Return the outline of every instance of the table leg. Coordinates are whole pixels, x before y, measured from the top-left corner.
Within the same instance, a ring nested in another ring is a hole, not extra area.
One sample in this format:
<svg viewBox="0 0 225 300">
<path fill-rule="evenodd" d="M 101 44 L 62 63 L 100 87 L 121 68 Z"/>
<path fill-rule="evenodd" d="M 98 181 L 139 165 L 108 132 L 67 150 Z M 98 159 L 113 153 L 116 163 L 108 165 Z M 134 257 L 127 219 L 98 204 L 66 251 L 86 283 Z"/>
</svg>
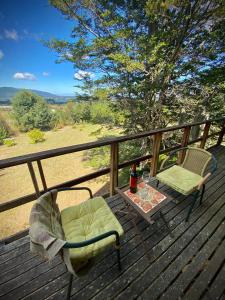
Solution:
<svg viewBox="0 0 225 300">
<path fill-rule="evenodd" d="M 174 237 L 168 224 L 162 212 L 160 210 L 159 212 L 161 217 L 163 221 L 166 226 L 167 230 L 168 230 L 171 237 L 173 238 Z"/>
<path fill-rule="evenodd" d="M 151 260 L 151 257 L 148 250 L 145 242 L 139 229 L 138 228 L 135 220 L 138 216 L 138 215 L 133 213 L 131 210 L 131 206 L 129 204 L 128 207 L 129 213 L 132 217 L 132 215 L 136 215 L 136 218 L 132 218 L 131 216 L 131 220 L 132 222 L 134 227 L 137 234 L 138 237 L 139 235 L 139 238 L 143 247 L 145 253 L 148 259 Z"/>
<path fill-rule="evenodd" d="M 149 218 L 149 222 L 151 225 L 155 224 L 155 222 L 150 216 Z"/>
</svg>

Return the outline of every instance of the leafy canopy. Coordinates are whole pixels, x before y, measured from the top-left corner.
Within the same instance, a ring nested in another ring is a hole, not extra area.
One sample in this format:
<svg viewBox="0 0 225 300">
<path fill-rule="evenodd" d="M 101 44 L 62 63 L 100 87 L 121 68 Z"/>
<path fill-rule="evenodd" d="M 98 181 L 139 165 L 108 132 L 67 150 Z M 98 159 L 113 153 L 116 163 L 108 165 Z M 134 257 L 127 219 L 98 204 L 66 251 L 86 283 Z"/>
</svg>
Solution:
<svg viewBox="0 0 225 300">
<path fill-rule="evenodd" d="M 15 95 L 12 101 L 13 115 L 21 131 L 27 131 L 31 130 L 35 128 L 43 130 L 47 130 L 51 128 L 52 114 L 47 104 L 43 98 L 34 93 L 25 90 L 20 92 Z"/>
<path fill-rule="evenodd" d="M 225 2 L 221 0 L 117 0 L 50 0 L 50 3 L 69 19 L 74 20 L 74 25 L 70 40 L 63 40 L 53 39 L 48 42 L 48 46 L 56 50 L 59 55 L 59 61 L 71 61 L 77 69 L 88 72 L 98 72 L 96 84 L 110 87 L 111 97 L 116 100 L 116 109 L 125 111 L 127 129 L 134 132 L 151 129 L 160 126 L 165 126 L 169 123 L 179 121 L 179 115 L 185 99 L 197 99 L 197 104 L 193 107 L 194 111 L 199 110 L 199 115 L 211 113 L 210 107 L 203 100 L 207 91 L 213 89 L 213 95 L 218 96 L 222 92 L 214 87 L 224 81 L 224 26 Z M 186 114 L 186 118 L 193 118 L 193 114 Z M 216 76 L 219 72 L 220 76 Z"/>
</svg>

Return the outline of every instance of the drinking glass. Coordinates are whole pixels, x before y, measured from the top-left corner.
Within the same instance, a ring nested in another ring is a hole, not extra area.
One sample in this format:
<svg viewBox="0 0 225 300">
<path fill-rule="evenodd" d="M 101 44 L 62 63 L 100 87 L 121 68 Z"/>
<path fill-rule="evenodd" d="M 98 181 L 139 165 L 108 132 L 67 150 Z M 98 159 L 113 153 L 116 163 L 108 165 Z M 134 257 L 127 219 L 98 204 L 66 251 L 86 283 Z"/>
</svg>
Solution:
<svg viewBox="0 0 225 300">
<path fill-rule="evenodd" d="M 147 184 L 149 182 L 150 178 L 150 173 L 147 171 L 143 171 L 142 177 L 143 181 Z"/>
</svg>

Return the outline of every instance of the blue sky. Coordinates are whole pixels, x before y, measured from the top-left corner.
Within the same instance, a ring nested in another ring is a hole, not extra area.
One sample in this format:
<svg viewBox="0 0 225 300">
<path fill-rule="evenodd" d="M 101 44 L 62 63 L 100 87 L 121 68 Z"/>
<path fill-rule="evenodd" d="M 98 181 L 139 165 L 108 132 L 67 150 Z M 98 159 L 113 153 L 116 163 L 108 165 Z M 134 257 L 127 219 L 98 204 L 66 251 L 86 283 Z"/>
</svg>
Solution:
<svg viewBox="0 0 225 300">
<path fill-rule="evenodd" d="M 39 39 L 47 40 L 53 37 L 69 39 L 71 30 L 73 26 L 72 22 L 65 19 L 61 13 L 48 4 L 48 0 L 1 0 L 0 11 L 0 87 L 7 86 L 22 88 L 28 88 L 41 90 L 61 95 L 72 95 L 80 90 L 73 86 L 78 84 L 74 79 L 74 74 L 80 70 L 74 70 L 72 63 L 67 62 L 58 64 L 54 63 L 58 56 L 54 52 L 43 45 Z"/>
</svg>

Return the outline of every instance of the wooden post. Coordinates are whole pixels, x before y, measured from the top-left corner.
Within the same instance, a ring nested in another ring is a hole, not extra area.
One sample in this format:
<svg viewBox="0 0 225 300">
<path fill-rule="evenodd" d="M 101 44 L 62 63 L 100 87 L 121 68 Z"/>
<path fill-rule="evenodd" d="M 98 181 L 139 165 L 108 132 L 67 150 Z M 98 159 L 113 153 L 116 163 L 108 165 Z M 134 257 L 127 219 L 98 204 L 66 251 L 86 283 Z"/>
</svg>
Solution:
<svg viewBox="0 0 225 300">
<path fill-rule="evenodd" d="M 41 179 L 44 191 L 47 191 L 47 186 L 43 170 L 42 165 L 40 160 L 37 160 L 37 164 L 38 166 L 39 172 Z"/>
<path fill-rule="evenodd" d="M 151 176 L 155 176 L 157 173 L 158 162 L 160 149 L 160 146 L 162 138 L 162 133 L 160 132 L 154 135 L 153 152 L 151 167 L 151 168 L 150 172 Z"/>
<path fill-rule="evenodd" d="M 27 163 L 31 177 L 34 187 L 36 194 L 37 198 L 38 197 L 40 196 L 40 193 L 36 177 L 33 166 L 31 162 L 27 162 Z"/>
<path fill-rule="evenodd" d="M 186 126 L 188 127 L 185 127 L 183 131 L 183 135 L 181 144 L 181 148 L 187 147 L 189 140 L 190 133 L 191 129 L 191 126 Z M 186 152 L 185 150 L 181 150 L 179 153 L 177 163 L 180 164 L 183 162 Z"/>
<path fill-rule="evenodd" d="M 112 143 L 111 145 L 111 149 L 110 166 L 110 196 L 114 195 L 115 193 L 115 187 L 119 186 L 118 185 L 118 169 L 119 151 L 119 144 L 117 143 Z"/>
<path fill-rule="evenodd" d="M 200 148 L 204 148 L 207 140 L 210 127 L 211 126 L 211 122 L 207 122 L 204 127 L 204 130 L 202 139 L 200 144 Z"/>
<path fill-rule="evenodd" d="M 216 146 L 218 146 L 222 143 L 224 134 L 225 134 L 225 122 L 224 120 L 222 127 L 221 132 L 220 132 Z"/>
</svg>

